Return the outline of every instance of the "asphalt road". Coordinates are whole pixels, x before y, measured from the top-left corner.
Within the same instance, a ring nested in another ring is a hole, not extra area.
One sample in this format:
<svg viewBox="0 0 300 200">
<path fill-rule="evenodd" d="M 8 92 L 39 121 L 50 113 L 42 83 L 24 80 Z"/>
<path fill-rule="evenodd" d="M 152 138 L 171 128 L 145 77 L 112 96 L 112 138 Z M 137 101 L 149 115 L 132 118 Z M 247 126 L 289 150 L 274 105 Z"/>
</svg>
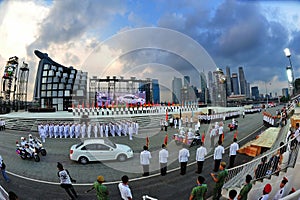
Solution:
<svg viewBox="0 0 300 200">
<path fill-rule="evenodd" d="M 29 133 L 10 131 L 0 132 L 0 153 L 7 164 L 7 169 L 11 182 L 7 183 L 0 177 L 0 184 L 8 191 L 13 191 L 18 194 L 20 200 L 57 199 L 69 199 L 64 190 L 58 184 L 59 181 L 57 175 L 56 162 L 62 162 L 77 182 L 74 186 L 79 195 L 79 199 L 86 199 L 91 200 L 96 199 L 95 191 L 84 193 L 96 179 L 97 175 L 102 175 L 106 178 L 106 183 L 110 192 L 110 200 L 120 199 L 119 192 L 117 186 L 122 175 L 127 174 L 131 180 L 129 184 L 133 194 L 134 199 L 142 199 L 142 196 L 146 194 L 161 200 L 177 200 L 188 199 L 191 189 L 196 185 L 196 181 L 198 174 L 195 174 L 196 166 L 194 163 L 195 159 L 195 151 L 197 147 L 190 148 L 191 155 L 186 175 L 181 176 L 178 169 L 179 165 L 177 159 L 179 147 L 171 139 L 172 133 L 177 133 L 175 129 L 168 130 L 169 140 L 168 150 L 170 154 L 168 170 L 170 170 L 167 175 L 163 177 L 159 175 L 158 160 L 158 152 L 165 136 L 165 132 L 158 129 L 151 129 L 139 135 L 135 136 L 133 141 L 129 141 L 127 137 L 116 137 L 110 139 L 118 143 L 127 144 L 132 147 L 135 153 L 134 158 L 122 163 L 114 161 L 106 162 L 97 162 L 86 165 L 82 165 L 76 162 L 70 161 L 68 153 L 71 145 L 80 142 L 80 139 L 47 139 L 45 145 L 48 153 L 46 157 L 41 157 L 41 161 L 37 163 L 32 160 L 21 160 L 15 153 L 15 142 L 22 136 L 27 136 Z M 250 134 L 259 129 L 262 125 L 262 113 L 248 114 L 244 119 L 240 117 L 237 119 L 239 123 L 238 136 L 240 147 L 259 133 Z M 141 176 L 142 170 L 139 161 L 139 153 L 145 143 L 145 137 L 147 134 L 150 139 L 150 150 L 152 154 L 152 158 L 150 168 L 151 172 L 149 177 L 145 178 Z M 210 151 L 208 158 L 205 161 L 203 171 L 201 175 L 205 177 L 208 185 L 208 196 L 210 196 L 214 185 L 210 176 L 213 168 L 213 162 Z M 232 141 L 234 132 L 230 132 L 225 124 L 225 136 L 224 147 L 229 146 Z M 246 162 L 252 158 L 244 155 L 238 155 L 236 159 L 236 164 L 241 164 Z M 201 132 L 207 131 L 208 125 L 201 125 Z M 223 158 L 224 161 L 228 161 L 228 149 Z M 279 107 L 269 109 L 273 111 Z M 224 122 L 229 123 L 229 121 Z"/>
</svg>

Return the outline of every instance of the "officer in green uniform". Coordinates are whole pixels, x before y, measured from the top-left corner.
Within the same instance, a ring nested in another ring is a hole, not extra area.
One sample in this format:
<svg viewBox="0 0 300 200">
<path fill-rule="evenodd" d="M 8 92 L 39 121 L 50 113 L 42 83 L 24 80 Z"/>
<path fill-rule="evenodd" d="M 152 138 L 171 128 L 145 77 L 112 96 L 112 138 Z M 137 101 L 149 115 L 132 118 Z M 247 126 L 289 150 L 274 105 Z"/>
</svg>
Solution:
<svg viewBox="0 0 300 200">
<path fill-rule="evenodd" d="M 204 184 L 205 178 L 201 176 L 200 175 L 197 179 L 197 186 L 193 188 L 189 198 L 189 200 L 204 200 L 206 192 L 207 192 L 207 184 Z"/>
<path fill-rule="evenodd" d="M 228 175 L 228 172 L 226 168 L 226 164 L 225 162 L 221 162 L 219 167 L 219 171 L 220 170 L 218 174 L 211 173 L 211 177 L 212 177 L 214 182 L 216 183 L 213 192 L 213 200 L 219 200 L 219 199 L 221 196 L 221 191 L 224 184 L 225 179 Z"/>
</svg>

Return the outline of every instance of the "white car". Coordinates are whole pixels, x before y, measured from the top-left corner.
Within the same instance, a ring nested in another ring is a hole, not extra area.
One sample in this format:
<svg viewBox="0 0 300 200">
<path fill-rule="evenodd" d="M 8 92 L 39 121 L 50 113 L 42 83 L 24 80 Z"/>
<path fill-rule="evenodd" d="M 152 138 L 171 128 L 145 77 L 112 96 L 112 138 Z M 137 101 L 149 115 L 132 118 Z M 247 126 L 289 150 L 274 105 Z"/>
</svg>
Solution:
<svg viewBox="0 0 300 200">
<path fill-rule="evenodd" d="M 91 161 L 100 161 L 113 160 L 117 160 L 122 162 L 128 159 L 133 157 L 133 151 L 129 146 L 120 144 L 116 144 L 111 141 L 107 139 L 88 139 L 78 144 L 72 145 L 71 149 L 70 150 L 70 159 L 76 161 L 77 161 L 82 164 L 86 164 Z"/>
<path fill-rule="evenodd" d="M 125 95 L 121 97 L 119 97 L 119 102 L 121 103 L 125 103 L 137 105 L 143 105 L 145 104 L 145 100 L 144 98 L 140 98 L 134 95 L 127 94 L 129 95 Z"/>
</svg>

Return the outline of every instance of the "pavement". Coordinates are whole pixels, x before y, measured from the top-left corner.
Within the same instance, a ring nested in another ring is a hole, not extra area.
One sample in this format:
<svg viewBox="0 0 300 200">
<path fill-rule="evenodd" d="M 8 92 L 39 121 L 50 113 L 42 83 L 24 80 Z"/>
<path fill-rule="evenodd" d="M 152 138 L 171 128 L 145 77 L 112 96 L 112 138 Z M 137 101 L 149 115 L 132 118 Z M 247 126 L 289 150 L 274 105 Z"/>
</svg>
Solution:
<svg viewBox="0 0 300 200">
<path fill-rule="evenodd" d="M 68 156 L 70 146 L 75 143 L 79 143 L 81 139 L 46 139 L 45 147 L 48 153 L 46 157 L 41 157 L 41 161 L 37 163 L 32 160 L 21 160 L 15 153 L 15 142 L 22 136 L 27 136 L 28 133 L 13 131 L 0 132 L 0 153 L 4 159 L 7 165 L 7 171 L 12 181 L 7 183 L 0 179 L 0 184 L 8 191 L 12 190 L 18 194 L 21 199 L 67 199 L 67 195 L 63 189 L 59 187 L 57 175 L 56 162 L 62 162 L 72 175 L 77 181 L 74 187 L 80 195 L 78 199 L 96 199 L 94 192 L 84 193 L 91 185 L 95 180 L 98 175 L 103 175 L 110 192 L 110 199 L 120 199 L 117 187 L 121 177 L 125 174 L 130 177 L 130 186 L 133 193 L 134 199 L 142 199 L 143 194 L 160 199 L 188 199 L 192 187 L 196 185 L 196 179 L 199 174 L 195 174 L 196 165 L 195 162 L 195 152 L 197 147 L 190 148 L 191 154 L 186 176 L 179 176 L 179 165 L 177 158 L 180 147 L 176 145 L 171 136 L 179 130 L 170 128 L 167 132 L 169 137 L 168 149 L 170 154 L 168 165 L 168 175 L 163 177 L 159 175 L 158 152 L 164 140 L 166 133 L 157 128 L 143 130 L 130 141 L 127 136 L 110 138 L 114 142 L 130 145 L 135 153 L 134 158 L 122 163 L 114 161 L 104 162 L 96 162 L 84 165 L 71 161 Z M 262 125 L 262 113 L 250 114 L 244 118 L 238 118 L 239 123 L 238 138 L 241 146 L 249 140 L 255 137 L 257 133 L 250 135 L 250 133 L 257 131 Z M 150 168 L 151 172 L 149 177 L 141 177 L 142 169 L 139 163 L 139 153 L 140 153 L 148 135 L 150 142 L 150 150 L 152 157 Z M 209 174 L 212 170 L 213 166 L 213 161 L 211 157 L 212 149 L 208 149 L 210 153 L 205 162 L 203 171 L 201 175 L 205 177 L 209 186 L 208 196 L 210 196 L 214 185 Z M 224 126 L 225 134 L 224 147 L 229 146 L 232 141 L 234 132 L 230 132 L 226 126 Z M 253 158 L 239 154 L 236 159 L 236 164 L 242 164 Z M 208 132 L 209 125 L 201 125 L 201 132 Z M 228 161 L 228 151 L 226 151 L 223 160 Z M 210 143 L 204 144 L 208 147 Z M 225 122 L 227 125 L 230 121 Z"/>
</svg>

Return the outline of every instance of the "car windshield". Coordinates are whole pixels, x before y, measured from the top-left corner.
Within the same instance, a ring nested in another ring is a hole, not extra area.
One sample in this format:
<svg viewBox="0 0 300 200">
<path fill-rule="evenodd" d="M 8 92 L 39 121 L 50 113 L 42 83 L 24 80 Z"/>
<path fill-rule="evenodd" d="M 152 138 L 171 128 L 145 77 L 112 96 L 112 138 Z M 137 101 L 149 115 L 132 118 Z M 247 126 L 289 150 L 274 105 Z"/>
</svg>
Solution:
<svg viewBox="0 0 300 200">
<path fill-rule="evenodd" d="M 116 144 L 111 141 L 107 139 L 105 139 L 104 142 L 105 144 L 114 148 L 116 148 Z"/>
</svg>

